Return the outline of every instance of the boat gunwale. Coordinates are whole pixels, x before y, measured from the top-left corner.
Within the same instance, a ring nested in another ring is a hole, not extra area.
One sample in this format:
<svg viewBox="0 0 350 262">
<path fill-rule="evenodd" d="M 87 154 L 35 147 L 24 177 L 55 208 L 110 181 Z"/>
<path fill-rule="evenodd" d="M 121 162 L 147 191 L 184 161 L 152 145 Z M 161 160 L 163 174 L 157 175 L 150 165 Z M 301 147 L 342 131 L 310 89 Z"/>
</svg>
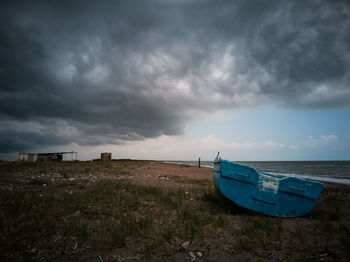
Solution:
<svg viewBox="0 0 350 262">
<path fill-rule="evenodd" d="M 258 170 L 255 168 L 251 166 L 247 165 L 232 161 L 220 159 L 215 159 L 214 162 L 214 166 L 215 164 L 216 163 L 220 163 L 225 162 L 232 163 L 236 165 L 242 166 L 253 170 L 257 173 L 258 177 L 261 173 L 261 175 L 265 175 L 276 178 L 280 181 L 279 182 L 283 181 L 283 180 L 292 178 L 302 182 L 304 183 L 307 182 L 311 182 L 319 185 L 320 186 L 325 187 L 325 184 L 322 183 L 318 181 L 306 178 L 300 178 L 292 176 L 275 175 Z M 221 173 L 221 167 L 219 172 L 222 176 L 231 179 L 236 180 L 238 180 L 231 177 Z"/>
</svg>

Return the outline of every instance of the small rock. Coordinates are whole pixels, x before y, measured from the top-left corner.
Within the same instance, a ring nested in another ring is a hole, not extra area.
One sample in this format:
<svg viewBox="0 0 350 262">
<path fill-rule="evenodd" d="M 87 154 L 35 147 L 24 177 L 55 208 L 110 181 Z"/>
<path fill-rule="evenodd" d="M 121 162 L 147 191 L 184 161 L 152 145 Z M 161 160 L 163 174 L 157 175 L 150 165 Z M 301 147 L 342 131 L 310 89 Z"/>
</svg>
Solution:
<svg viewBox="0 0 350 262">
<path fill-rule="evenodd" d="M 191 261 L 195 261 L 196 259 L 196 257 L 193 252 L 189 252 L 188 255 L 189 253 L 190 259 Z"/>
<path fill-rule="evenodd" d="M 202 252 L 198 252 L 196 253 L 198 257 L 202 257 L 203 256 Z"/>
<path fill-rule="evenodd" d="M 191 242 L 188 241 L 184 242 L 181 246 L 182 248 L 187 249 L 190 243 Z"/>
</svg>

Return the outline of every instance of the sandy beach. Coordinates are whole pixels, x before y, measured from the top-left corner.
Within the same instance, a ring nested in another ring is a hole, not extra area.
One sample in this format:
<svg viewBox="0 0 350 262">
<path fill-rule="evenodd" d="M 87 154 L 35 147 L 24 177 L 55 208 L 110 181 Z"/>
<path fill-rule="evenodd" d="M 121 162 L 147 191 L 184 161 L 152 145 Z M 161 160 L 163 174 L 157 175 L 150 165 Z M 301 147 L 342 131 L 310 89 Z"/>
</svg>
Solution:
<svg viewBox="0 0 350 262">
<path fill-rule="evenodd" d="M 14 163 L 0 162 L 0 226 L 1 230 L 0 247 L 0 260 L 6 261 L 185 261 L 350 261 L 350 186 L 327 183 L 315 207 L 307 216 L 295 218 L 276 218 L 255 213 L 237 206 L 217 193 L 211 182 L 213 169 L 209 168 L 149 161 L 114 161 L 110 162 Z"/>
</svg>

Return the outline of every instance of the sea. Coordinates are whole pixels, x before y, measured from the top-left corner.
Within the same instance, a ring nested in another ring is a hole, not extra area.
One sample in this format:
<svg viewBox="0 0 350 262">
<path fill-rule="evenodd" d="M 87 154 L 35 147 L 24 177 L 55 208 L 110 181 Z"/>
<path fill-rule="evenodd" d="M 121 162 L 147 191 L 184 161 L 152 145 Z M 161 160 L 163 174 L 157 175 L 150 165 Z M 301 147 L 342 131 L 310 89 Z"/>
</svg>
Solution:
<svg viewBox="0 0 350 262">
<path fill-rule="evenodd" d="M 258 170 L 272 174 L 310 179 L 323 182 L 330 182 L 342 184 L 350 185 L 350 161 L 235 161 L 235 162 L 251 166 Z M 186 164 L 198 166 L 198 161 L 166 161 L 170 163 Z M 213 168 L 213 161 L 201 161 L 201 166 Z"/>
</svg>

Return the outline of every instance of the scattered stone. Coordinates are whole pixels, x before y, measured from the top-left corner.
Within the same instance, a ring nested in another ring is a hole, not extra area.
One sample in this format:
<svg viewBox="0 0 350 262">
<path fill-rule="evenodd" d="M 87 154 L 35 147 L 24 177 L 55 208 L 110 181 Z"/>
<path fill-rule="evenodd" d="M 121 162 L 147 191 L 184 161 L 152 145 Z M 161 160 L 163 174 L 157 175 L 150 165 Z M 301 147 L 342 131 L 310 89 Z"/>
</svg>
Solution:
<svg viewBox="0 0 350 262">
<path fill-rule="evenodd" d="M 326 257 L 330 255 L 327 253 L 322 253 L 324 254 L 320 254 L 321 259 L 322 257 Z"/>
<path fill-rule="evenodd" d="M 189 253 L 190 259 L 191 261 L 195 261 L 196 259 L 196 257 L 193 252 L 189 252 L 188 255 Z"/>
<path fill-rule="evenodd" d="M 181 246 L 182 248 L 187 249 L 189 246 L 190 242 L 188 241 L 184 242 Z"/>
<path fill-rule="evenodd" d="M 202 257 L 203 256 L 202 252 L 198 252 L 196 253 L 198 257 Z"/>
</svg>

